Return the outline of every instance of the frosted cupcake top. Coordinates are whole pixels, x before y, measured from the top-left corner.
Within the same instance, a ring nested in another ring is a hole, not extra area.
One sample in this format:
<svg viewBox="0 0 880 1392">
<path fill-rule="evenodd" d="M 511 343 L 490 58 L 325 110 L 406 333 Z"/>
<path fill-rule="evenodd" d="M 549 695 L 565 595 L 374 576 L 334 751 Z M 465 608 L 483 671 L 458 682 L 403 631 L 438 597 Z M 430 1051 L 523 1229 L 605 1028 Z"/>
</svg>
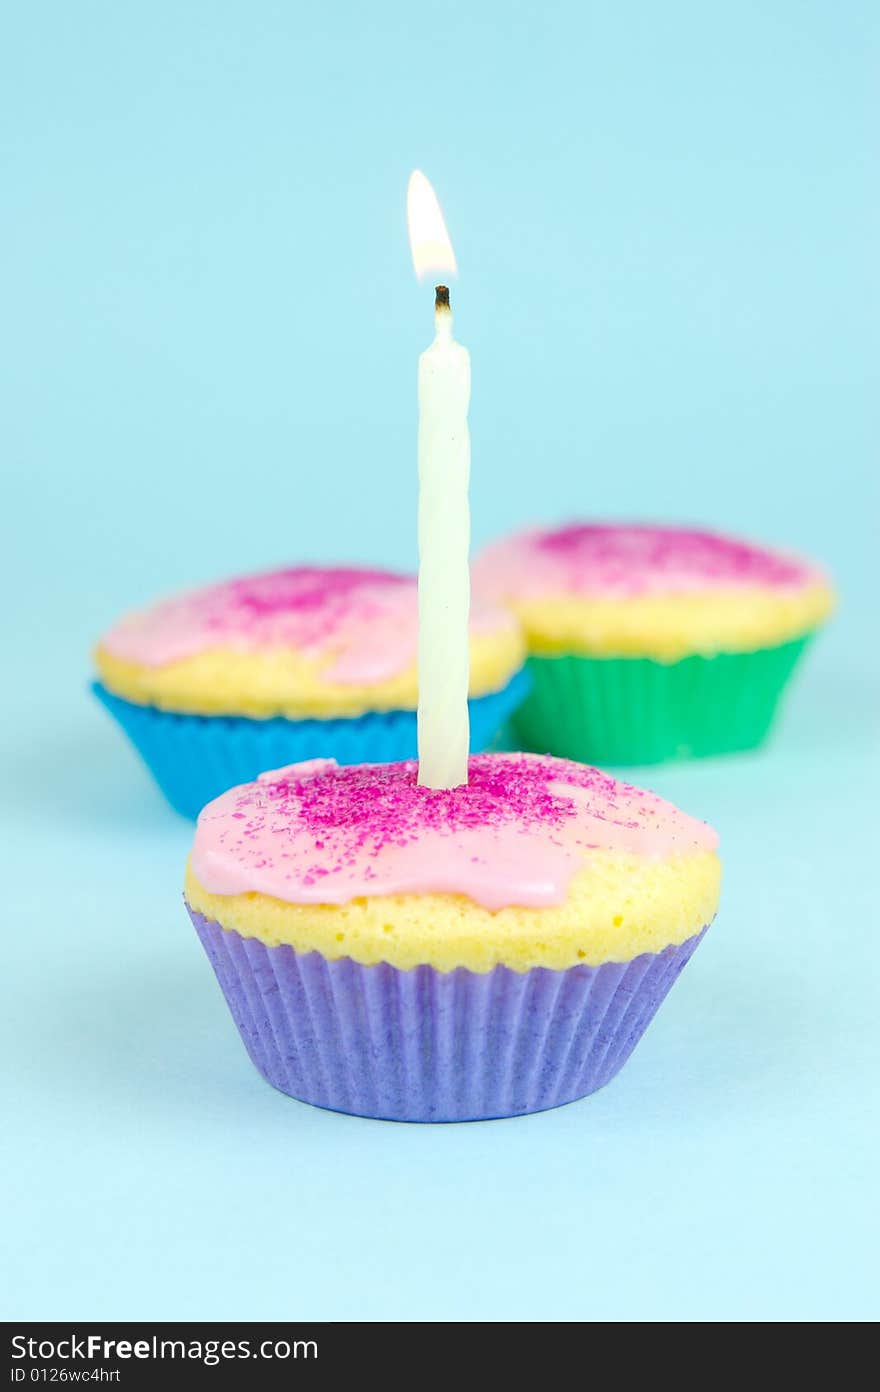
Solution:
<svg viewBox="0 0 880 1392">
<path fill-rule="evenodd" d="M 290 647 L 315 658 L 332 655 L 322 674 L 328 682 L 359 684 L 375 683 L 399 673 L 413 663 L 417 649 L 417 583 L 414 577 L 370 569 L 298 567 L 240 578 L 185 593 L 124 617 L 102 638 L 100 647 L 114 658 L 155 669 L 217 648 L 246 654 Z M 512 628 L 513 620 L 501 610 L 477 599 L 472 606 L 471 630 L 478 633 Z"/>
<path fill-rule="evenodd" d="M 476 561 L 474 573 L 485 595 L 525 600 L 554 595 L 586 595 L 602 598 L 629 598 L 646 595 L 676 594 L 761 587 L 784 593 L 823 580 L 820 570 L 802 559 L 706 531 L 648 525 L 574 524 L 550 531 L 532 530 L 491 544 Z"/>
<path fill-rule="evenodd" d="M 491 911 L 511 905 L 538 908 L 563 903 L 572 877 L 582 869 L 591 852 L 618 852 L 651 860 L 713 851 L 718 841 L 714 831 L 654 794 L 621 782 L 593 768 L 556 758 L 516 753 L 472 756 L 467 786 L 443 792 L 418 787 L 416 762 L 340 767 L 332 760 L 315 760 L 260 775 L 256 782 L 231 789 L 206 807 L 198 819 L 191 869 L 204 889 L 216 895 L 262 894 L 294 904 L 343 904 L 364 895 L 459 893 Z"/>
</svg>

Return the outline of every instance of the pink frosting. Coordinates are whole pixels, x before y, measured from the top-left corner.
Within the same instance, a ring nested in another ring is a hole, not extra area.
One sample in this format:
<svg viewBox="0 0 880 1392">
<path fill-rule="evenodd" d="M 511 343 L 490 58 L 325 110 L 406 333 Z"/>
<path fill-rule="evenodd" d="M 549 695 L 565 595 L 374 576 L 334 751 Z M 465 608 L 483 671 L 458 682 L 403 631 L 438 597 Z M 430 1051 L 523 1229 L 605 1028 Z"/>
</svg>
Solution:
<svg viewBox="0 0 880 1392">
<path fill-rule="evenodd" d="M 409 668 L 417 653 L 417 583 L 414 577 L 376 570 L 300 567 L 240 578 L 173 597 L 143 611 L 126 616 L 105 635 L 101 645 L 115 657 L 155 668 L 215 648 L 243 651 L 294 648 L 312 656 L 333 655 L 323 675 L 339 683 L 361 684 L 382 681 Z M 475 599 L 472 609 L 472 632 L 508 628 L 513 621 L 499 609 Z"/>
<path fill-rule="evenodd" d="M 564 902 L 569 882 L 591 851 L 615 851 L 655 858 L 714 849 L 716 832 L 653 794 L 618 781 L 596 769 L 557 758 L 516 753 L 472 756 L 469 762 L 469 785 L 444 792 L 418 787 L 416 762 L 340 767 L 332 760 L 315 760 L 261 775 L 256 782 L 232 789 L 207 806 L 199 816 L 192 859 L 194 872 L 205 889 L 221 895 L 257 892 L 293 903 L 345 903 L 357 897 L 388 894 L 461 893 L 492 911 L 510 905 L 539 908 Z"/>
<path fill-rule="evenodd" d="M 474 565 L 474 576 L 483 593 L 498 598 L 535 598 L 544 595 L 582 594 L 600 597 L 625 597 L 643 594 L 678 593 L 759 586 L 786 591 L 823 578 L 817 568 L 800 559 L 709 532 L 660 526 L 577 524 L 551 531 L 531 531 L 499 541 L 485 550 Z"/>
</svg>

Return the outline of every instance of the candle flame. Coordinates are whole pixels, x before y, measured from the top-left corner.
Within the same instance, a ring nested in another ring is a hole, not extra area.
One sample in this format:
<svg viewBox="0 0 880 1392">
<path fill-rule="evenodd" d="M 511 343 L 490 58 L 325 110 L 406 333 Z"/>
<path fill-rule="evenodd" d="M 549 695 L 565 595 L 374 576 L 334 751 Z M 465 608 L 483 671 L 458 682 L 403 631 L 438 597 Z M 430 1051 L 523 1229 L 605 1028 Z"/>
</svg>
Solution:
<svg viewBox="0 0 880 1392">
<path fill-rule="evenodd" d="M 430 274 L 447 275 L 458 273 L 456 259 L 436 193 L 426 176 L 420 170 L 414 170 L 410 177 L 407 194 L 407 217 L 413 262 L 417 278 L 421 280 Z"/>
</svg>

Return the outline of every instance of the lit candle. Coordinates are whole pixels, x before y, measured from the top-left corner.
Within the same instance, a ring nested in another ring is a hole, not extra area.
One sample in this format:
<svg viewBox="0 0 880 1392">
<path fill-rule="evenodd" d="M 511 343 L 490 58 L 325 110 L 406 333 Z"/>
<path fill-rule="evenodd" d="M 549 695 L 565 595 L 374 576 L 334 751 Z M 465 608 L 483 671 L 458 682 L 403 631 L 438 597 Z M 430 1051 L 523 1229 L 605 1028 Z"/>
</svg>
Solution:
<svg viewBox="0 0 880 1392">
<path fill-rule="evenodd" d="M 470 441 L 467 418 L 470 395 L 470 359 L 467 350 L 454 340 L 448 287 L 438 284 L 435 294 L 435 339 L 420 356 L 418 382 L 419 410 L 418 456 L 419 504 L 418 782 L 425 787 L 447 789 L 467 783 L 469 742 L 469 554 L 470 526 L 468 492 L 470 465 Z M 455 257 L 436 195 L 426 177 L 416 170 L 410 178 L 407 198 L 409 231 L 415 269 L 419 280 L 431 271 L 445 277 L 456 271 Z"/>
</svg>

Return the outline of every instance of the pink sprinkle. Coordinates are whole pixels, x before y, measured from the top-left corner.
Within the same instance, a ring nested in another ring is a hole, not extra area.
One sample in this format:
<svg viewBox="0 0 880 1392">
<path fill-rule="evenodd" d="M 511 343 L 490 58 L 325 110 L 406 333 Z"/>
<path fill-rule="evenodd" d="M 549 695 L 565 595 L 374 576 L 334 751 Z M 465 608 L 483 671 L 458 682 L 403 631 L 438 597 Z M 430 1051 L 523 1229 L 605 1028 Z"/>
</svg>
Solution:
<svg viewBox="0 0 880 1392">
<path fill-rule="evenodd" d="M 365 893 L 463 892 L 492 910 L 508 903 L 537 906 L 561 902 L 588 846 L 652 857 L 715 846 L 715 833 L 677 809 L 594 768 L 554 758 L 514 753 L 471 756 L 468 784 L 448 791 L 419 787 L 415 760 L 397 764 L 339 767 L 332 763 L 296 765 L 262 774 L 257 782 L 231 790 L 202 810 L 197 829 L 192 865 L 205 887 L 219 893 L 263 892 L 299 902 L 341 903 Z M 246 814 L 252 839 L 231 847 L 222 839 L 230 817 Z"/>
<path fill-rule="evenodd" d="M 506 538 L 489 547 L 474 564 L 475 579 L 484 593 L 494 597 L 568 593 L 622 596 L 649 593 L 680 593 L 704 589 L 756 586 L 789 589 L 822 578 L 817 568 L 799 558 L 709 531 L 652 525 L 575 524 L 549 531 L 537 531 Z"/>
</svg>

